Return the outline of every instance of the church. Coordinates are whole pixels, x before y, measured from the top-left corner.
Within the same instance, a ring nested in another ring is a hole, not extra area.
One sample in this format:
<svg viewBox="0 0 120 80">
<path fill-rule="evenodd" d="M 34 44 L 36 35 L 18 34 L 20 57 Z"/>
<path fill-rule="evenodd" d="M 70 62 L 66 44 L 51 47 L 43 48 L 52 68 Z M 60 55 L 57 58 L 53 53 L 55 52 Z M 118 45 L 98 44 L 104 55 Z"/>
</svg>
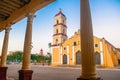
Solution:
<svg viewBox="0 0 120 80">
<path fill-rule="evenodd" d="M 72 65 L 70 66 L 80 65 L 82 61 L 81 60 L 81 44 L 80 29 L 73 34 L 74 35 L 69 38 L 67 36 L 67 32 L 66 17 L 60 9 L 59 12 L 55 15 L 54 19 L 53 34 L 53 40 L 51 49 L 52 57 L 52 66 L 65 65 L 70 65 L 68 66 Z M 105 67 L 107 67 L 111 68 L 116 66 L 120 64 L 120 49 L 115 47 L 116 46 L 114 46 L 104 38 L 99 38 L 95 36 L 94 37 L 94 52 L 95 56 L 96 64 L 97 65 Z"/>
</svg>

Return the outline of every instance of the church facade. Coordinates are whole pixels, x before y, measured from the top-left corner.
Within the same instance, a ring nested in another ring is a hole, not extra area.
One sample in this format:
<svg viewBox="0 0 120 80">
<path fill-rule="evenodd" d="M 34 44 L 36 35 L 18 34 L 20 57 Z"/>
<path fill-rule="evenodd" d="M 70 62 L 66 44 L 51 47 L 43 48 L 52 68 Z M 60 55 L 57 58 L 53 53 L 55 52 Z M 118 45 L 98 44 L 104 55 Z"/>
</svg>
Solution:
<svg viewBox="0 0 120 80">
<path fill-rule="evenodd" d="M 52 66 L 65 65 L 80 65 L 82 61 L 81 60 L 81 45 L 80 34 L 80 30 L 78 30 L 78 31 L 74 33 L 74 35 L 70 38 L 67 37 L 67 31 L 66 20 L 66 16 L 62 13 L 61 9 L 58 13 L 59 14 L 56 14 L 54 18 L 53 39 L 51 51 L 52 55 Z M 94 51 L 95 55 L 96 65 L 99 65 L 105 67 L 114 67 L 120 64 L 120 49 L 119 49 L 115 47 L 104 38 L 102 38 L 102 39 L 95 36 L 94 37 Z"/>
</svg>

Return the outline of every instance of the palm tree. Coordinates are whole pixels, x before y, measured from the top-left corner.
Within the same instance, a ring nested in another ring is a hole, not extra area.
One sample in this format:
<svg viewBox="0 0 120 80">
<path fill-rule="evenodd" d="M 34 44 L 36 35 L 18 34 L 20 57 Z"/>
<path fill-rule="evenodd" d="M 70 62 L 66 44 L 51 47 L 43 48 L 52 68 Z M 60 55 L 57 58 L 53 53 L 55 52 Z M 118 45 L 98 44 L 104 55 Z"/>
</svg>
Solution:
<svg viewBox="0 0 120 80">
<path fill-rule="evenodd" d="M 49 51 L 50 54 L 51 52 L 51 43 L 52 42 L 48 43 Z"/>
</svg>

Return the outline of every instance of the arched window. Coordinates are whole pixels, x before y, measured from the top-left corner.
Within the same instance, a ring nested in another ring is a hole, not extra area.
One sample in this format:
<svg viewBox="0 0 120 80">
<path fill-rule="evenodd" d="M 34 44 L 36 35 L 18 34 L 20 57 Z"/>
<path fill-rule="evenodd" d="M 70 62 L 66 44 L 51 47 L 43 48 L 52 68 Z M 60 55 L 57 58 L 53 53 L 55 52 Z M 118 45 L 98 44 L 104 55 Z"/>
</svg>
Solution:
<svg viewBox="0 0 120 80">
<path fill-rule="evenodd" d="M 64 39 L 61 41 L 64 42 L 66 40 Z"/>
<path fill-rule="evenodd" d="M 76 64 L 81 64 L 81 54 L 79 50 L 77 53 L 76 51 Z"/>
<path fill-rule="evenodd" d="M 77 43 L 75 42 L 72 44 L 75 46 L 77 46 Z"/>
<path fill-rule="evenodd" d="M 67 64 L 67 55 L 65 53 L 63 56 L 63 64 Z"/>
<path fill-rule="evenodd" d="M 63 29 L 63 35 L 65 33 L 65 29 Z"/>
<path fill-rule="evenodd" d="M 101 63 L 100 54 L 101 53 L 95 52 L 95 54 L 96 64 L 100 64 Z"/>
<path fill-rule="evenodd" d="M 63 22 L 64 24 L 64 19 Z"/>
<path fill-rule="evenodd" d="M 58 44 L 58 40 L 57 38 L 55 43 Z"/>
<path fill-rule="evenodd" d="M 59 23 L 58 19 L 57 21 L 57 25 Z"/>
<path fill-rule="evenodd" d="M 58 29 L 56 29 L 56 34 L 58 34 Z"/>
</svg>

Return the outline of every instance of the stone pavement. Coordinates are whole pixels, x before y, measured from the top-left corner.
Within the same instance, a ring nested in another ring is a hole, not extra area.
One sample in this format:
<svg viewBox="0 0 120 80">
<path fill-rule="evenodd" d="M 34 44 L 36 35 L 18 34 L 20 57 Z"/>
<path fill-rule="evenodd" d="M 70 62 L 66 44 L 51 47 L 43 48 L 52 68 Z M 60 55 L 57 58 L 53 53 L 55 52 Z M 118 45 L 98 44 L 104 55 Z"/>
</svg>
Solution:
<svg viewBox="0 0 120 80">
<path fill-rule="evenodd" d="M 76 80 L 76 78 L 80 76 L 81 70 L 79 67 L 56 67 L 44 66 L 44 67 L 40 65 L 32 65 L 32 67 L 31 67 L 34 72 L 33 75 L 33 79 L 31 80 Z M 102 80 L 120 80 L 120 69 L 116 69 L 115 67 L 115 69 L 103 68 L 97 68 L 97 73 L 99 77 L 100 75 L 100 77 L 104 79 Z M 16 65 L 8 65 L 8 68 L 7 75 L 9 79 L 7 80 L 18 80 L 18 70 L 22 69 L 21 68 L 21 65 L 17 64 L 19 65 L 14 64 Z"/>
</svg>

